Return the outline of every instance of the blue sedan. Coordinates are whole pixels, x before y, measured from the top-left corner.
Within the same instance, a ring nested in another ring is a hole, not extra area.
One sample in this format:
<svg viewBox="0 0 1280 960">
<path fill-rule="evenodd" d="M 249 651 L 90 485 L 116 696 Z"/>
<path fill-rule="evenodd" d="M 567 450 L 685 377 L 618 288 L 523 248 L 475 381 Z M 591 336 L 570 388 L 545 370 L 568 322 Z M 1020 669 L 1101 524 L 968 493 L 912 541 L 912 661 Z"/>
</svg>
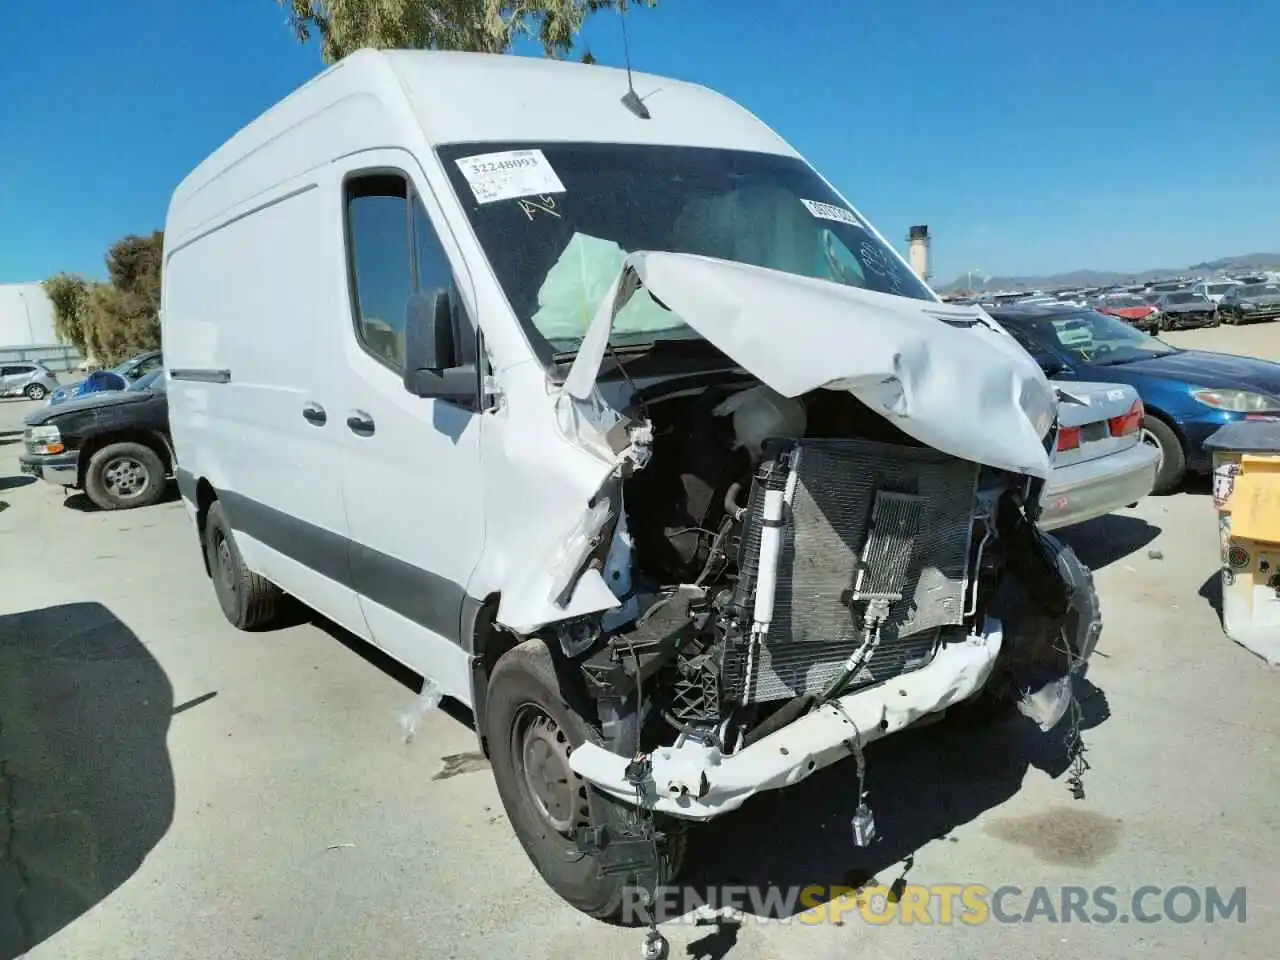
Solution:
<svg viewBox="0 0 1280 960">
<path fill-rule="evenodd" d="M 1202 444 L 1222 424 L 1242 419 L 1280 419 L 1280 363 L 1207 351 L 1179 349 L 1141 332 L 1121 320 L 1087 309 L 1050 304 L 1044 305 L 989 308 L 989 313 L 1029 351 L 1052 379 L 1110 382 L 1133 385 L 1144 405 L 1143 440 L 1159 449 L 1161 457 L 1153 493 L 1169 493 L 1178 487 L 1188 471 L 1208 472 L 1212 460 Z"/>
</svg>

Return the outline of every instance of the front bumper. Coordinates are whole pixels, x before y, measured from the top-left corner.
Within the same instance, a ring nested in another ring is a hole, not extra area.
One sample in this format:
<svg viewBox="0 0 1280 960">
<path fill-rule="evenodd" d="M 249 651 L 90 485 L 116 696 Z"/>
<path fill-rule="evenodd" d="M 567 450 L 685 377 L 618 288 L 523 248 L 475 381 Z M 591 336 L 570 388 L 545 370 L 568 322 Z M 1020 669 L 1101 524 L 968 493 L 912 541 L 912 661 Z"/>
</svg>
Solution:
<svg viewBox="0 0 1280 960">
<path fill-rule="evenodd" d="M 1041 497 L 1042 509 L 1038 523 L 1042 530 L 1049 531 L 1102 516 L 1137 501 L 1151 493 L 1159 465 L 1159 451 L 1154 447 L 1140 442 L 1125 450 L 1080 463 L 1055 469 Z"/>
<path fill-rule="evenodd" d="M 1223 411 L 1205 407 L 1203 413 L 1178 419 L 1176 424 L 1185 441 L 1185 450 L 1188 470 L 1206 472 L 1212 468 L 1212 455 L 1204 448 L 1204 441 L 1225 424 L 1245 419 L 1262 420 L 1280 420 L 1280 413 L 1245 414 L 1233 411 Z"/>
<path fill-rule="evenodd" d="M 873 687 L 845 695 L 731 755 L 682 737 L 674 746 L 658 748 L 651 756 L 651 770 L 639 786 L 646 808 L 687 820 L 708 820 L 736 809 L 755 794 L 796 784 L 818 770 L 851 755 L 855 738 L 862 746 L 906 728 L 922 718 L 963 702 L 981 691 L 990 676 L 1003 640 L 1003 629 L 997 620 L 987 619 L 984 632 L 943 646 L 928 666 Z M 571 769 L 606 793 L 634 805 L 638 789 L 625 776 L 630 759 L 588 742 L 571 752 Z"/>
<path fill-rule="evenodd" d="M 1187 312 L 1183 313 L 1167 312 L 1164 315 L 1165 322 L 1169 329 L 1191 329 L 1211 326 L 1218 322 L 1218 312 Z"/>
<path fill-rule="evenodd" d="M 19 456 L 19 465 L 21 473 L 61 486 L 76 486 L 78 481 L 78 454 L 74 452 L 52 455 L 39 455 L 25 454 Z"/>
<path fill-rule="evenodd" d="M 1239 311 L 1235 315 L 1238 320 L 1245 323 L 1256 321 L 1266 321 L 1280 318 L 1280 304 L 1268 304 L 1255 310 L 1243 311 Z"/>
</svg>

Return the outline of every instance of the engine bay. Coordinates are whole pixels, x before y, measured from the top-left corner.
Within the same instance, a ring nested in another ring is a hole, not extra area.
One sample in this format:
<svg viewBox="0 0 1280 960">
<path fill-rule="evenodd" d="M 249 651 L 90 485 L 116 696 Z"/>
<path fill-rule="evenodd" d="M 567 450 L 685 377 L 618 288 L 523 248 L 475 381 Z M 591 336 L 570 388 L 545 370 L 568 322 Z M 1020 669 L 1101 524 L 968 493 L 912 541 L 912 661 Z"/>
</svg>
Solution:
<svg viewBox="0 0 1280 960">
<path fill-rule="evenodd" d="M 1003 683 L 1012 691 L 1029 689 L 1028 669 L 1053 677 L 1068 672 L 1074 653 L 1056 641 L 1070 593 L 1033 521 L 1038 482 L 944 454 L 909 437 L 846 391 L 821 389 L 787 399 L 748 375 L 669 380 L 633 394 L 623 416 L 651 425 L 648 461 L 616 481 L 614 519 L 590 558 L 620 602 L 615 610 L 554 625 L 562 654 L 579 668 L 609 749 L 625 757 L 688 738 L 730 754 L 842 695 L 927 667 L 943 644 L 964 639 L 998 604 L 1007 579 L 1006 547 L 1021 537 L 1020 562 L 1041 568 L 1017 595 L 1036 594 L 1028 618 L 1047 617 L 1033 639 L 1011 645 L 1006 660 L 1018 659 L 1022 674 Z"/>
</svg>

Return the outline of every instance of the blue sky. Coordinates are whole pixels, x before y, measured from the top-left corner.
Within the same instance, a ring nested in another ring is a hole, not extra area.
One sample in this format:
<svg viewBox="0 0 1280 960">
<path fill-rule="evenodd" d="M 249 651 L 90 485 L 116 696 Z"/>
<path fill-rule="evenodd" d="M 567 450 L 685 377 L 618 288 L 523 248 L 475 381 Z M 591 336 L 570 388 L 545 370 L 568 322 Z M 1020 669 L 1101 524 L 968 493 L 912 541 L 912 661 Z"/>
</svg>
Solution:
<svg viewBox="0 0 1280 960">
<path fill-rule="evenodd" d="M 1002 274 L 1097 268 L 1139 269 L 1280 248 L 1280 67 L 1272 24 L 1261 25 L 1258 6 L 1235 0 L 1208 5 L 1190 0 L 1078 0 L 1066 5 L 1010 0 L 915 0 L 911 3 L 660 0 L 658 9 L 634 11 L 628 23 L 636 68 L 705 83 L 737 99 L 786 137 L 900 247 L 910 223 L 930 224 L 936 276 L 942 283 L 971 268 Z M 225 0 L 201 4 L 158 0 L 22 0 L 4 13 L 5 55 L 0 60 L 0 283 L 39 279 L 63 269 L 101 277 L 103 251 L 118 236 L 161 228 L 170 191 L 192 167 L 242 125 L 322 68 L 317 48 L 296 45 L 275 0 Z M 602 15 L 589 25 L 583 40 L 603 63 L 621 64 L 622 44 L 616 16 Z"/>
</svg>

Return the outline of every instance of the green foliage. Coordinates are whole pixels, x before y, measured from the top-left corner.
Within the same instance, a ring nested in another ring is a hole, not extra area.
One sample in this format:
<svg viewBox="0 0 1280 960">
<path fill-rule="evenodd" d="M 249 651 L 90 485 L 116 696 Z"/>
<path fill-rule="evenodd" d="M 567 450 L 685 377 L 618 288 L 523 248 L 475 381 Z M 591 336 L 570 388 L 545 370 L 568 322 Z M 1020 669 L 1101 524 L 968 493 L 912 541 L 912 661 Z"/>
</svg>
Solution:
<svg viewBox="0 0 1280 960">
<path fill-rule="evenodd" d="M 45 281 L 43 285 L 53 304 L 55 313 L 55 331 L 61 341 L 73 344 L 81 353 L 108 365 L 117 363 L 130 355 L 160 346 L 159 309 L 160 305 L 163 232 L 155 231 L 149 236 L 128 235 L 111 246 L 105 256 L 109 281 L 90 283 L 75 275 L 59 274 Z"/>
<path fill-rule="evenodd" d="M 42 285 L 54 308 L 54 330 L 59 341 L 73 345 L 83 355 L 87 355 L 89 286 L 84 279 L 74 274 L 60 273 L 44 281 Z"/>
<path fill-rule="evenodd" d="M 548 56 L 564 57 L 572 52 L 576 37 L 589 15 L 604 10 L 626 9 L 630 5 L 653 7 L 657 0 L 512 0 L 276 0 L 289 11 L 289 23 L 301 43 L 318 36 L 324 60 L 329 64 L 360 48 L 401 49 L 435 49 L 506 53 L 519 37 L 537 38 Z M 595 62 L 588 52 L 583 59 Z"/>
</svg>

